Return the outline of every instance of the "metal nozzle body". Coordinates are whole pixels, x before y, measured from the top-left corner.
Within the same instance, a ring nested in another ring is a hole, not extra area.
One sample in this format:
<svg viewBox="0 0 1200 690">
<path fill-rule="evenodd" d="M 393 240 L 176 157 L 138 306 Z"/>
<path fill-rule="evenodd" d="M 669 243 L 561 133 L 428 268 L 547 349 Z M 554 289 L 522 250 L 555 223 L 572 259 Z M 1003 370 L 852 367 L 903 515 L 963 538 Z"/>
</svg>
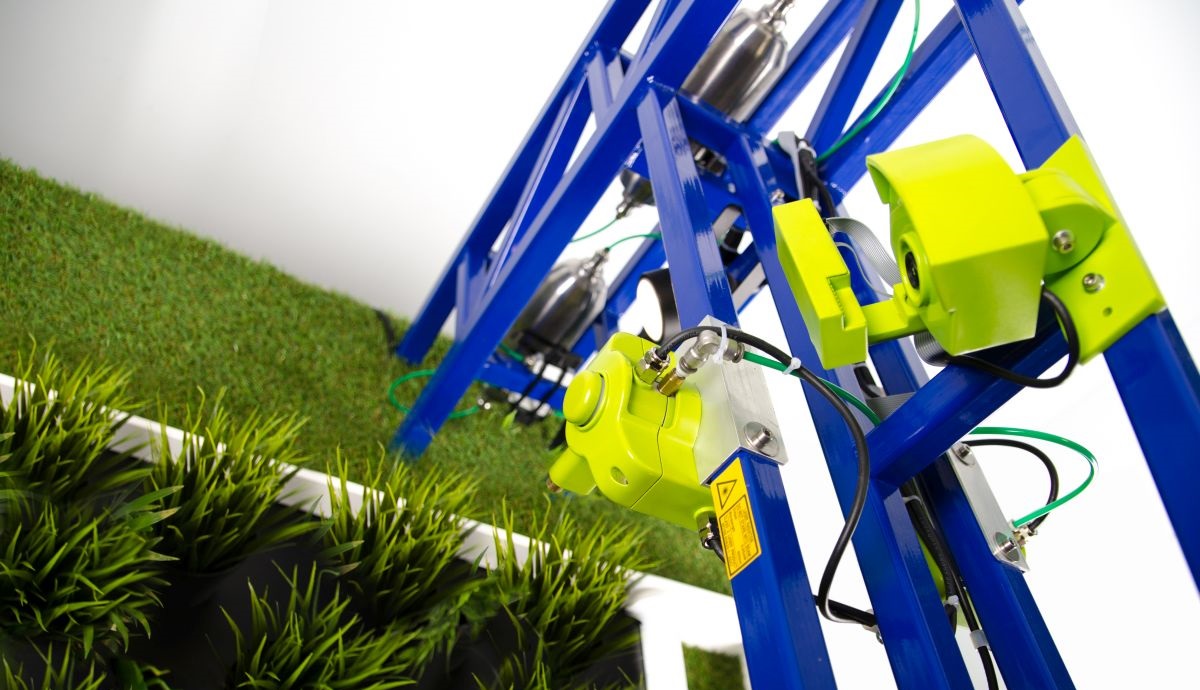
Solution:
<svg viewBox="0 0 1200 690">
<path fill-rule="evenodd" d="M 707 362 L 717 356 L 736 363 L 742 359 L 744 348 L 741 343 L 721 338 L 716 332 L 704 331 L 696 339 L 692 346 L 678 357 L 678 363 L 674 369 L 658 381 L 655 388 L 664 395 L 672 396 L 681 388 L 686 378 L 695 373 Z"/>
<path fill-rule="evenodd" d="M 635 367 L 635 372 L 638 379 L 647 384 L 653 384 L 670 363 L 669 356 L 660 356 L 656 348 L 648 350 L 643 358 L 639 360 Z"/>
</svg>

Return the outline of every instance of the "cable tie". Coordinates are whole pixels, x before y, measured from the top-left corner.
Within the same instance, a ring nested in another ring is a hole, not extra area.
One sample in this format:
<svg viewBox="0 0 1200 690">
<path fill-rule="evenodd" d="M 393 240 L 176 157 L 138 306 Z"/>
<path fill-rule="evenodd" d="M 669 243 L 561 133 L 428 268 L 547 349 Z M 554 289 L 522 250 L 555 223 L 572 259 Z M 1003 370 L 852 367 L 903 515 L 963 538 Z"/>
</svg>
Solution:
<svg viewBox="0 0 1200 690">
<path fill-rule="evenodd" d="M 798 357 L 793 356 L 790 363 L 788 365 L 782 372 L 785 376 L 790 375 L 801 367 L 801 362 Z"/>
<path fill-rule="evenodd" d="M 984 630 L 980 629 L 981 630 L 975 630 L 970 632 L 970 640 L 977 649 L 981 649 L 989 646 Z"/>
<path fill-rule="evenodd" d="M 725 323 L 719 324 L 720 330 L 720 338 L 719 345 L 717 349 L 710 358 L 713 361 L 719 362 L 724 356 L 724 354 L 729 342 L 727 328 Z"/>
</svg>

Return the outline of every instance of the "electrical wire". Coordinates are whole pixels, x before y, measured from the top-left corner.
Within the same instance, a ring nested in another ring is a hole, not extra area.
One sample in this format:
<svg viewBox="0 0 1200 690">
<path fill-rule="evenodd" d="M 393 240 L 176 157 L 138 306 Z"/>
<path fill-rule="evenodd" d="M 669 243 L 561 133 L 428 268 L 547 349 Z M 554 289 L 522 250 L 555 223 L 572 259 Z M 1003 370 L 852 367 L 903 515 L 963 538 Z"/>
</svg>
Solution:
<svg viewBox="0 0 1200 690">
<path fill-rule="evenodd" d="M 392 406 L 402 413 L 407 414 L 412 411 L 410 408 L 400 403 L 396 397 L 396 389 L 405 382 L 419 378 L 423 378 L 432 376 L 436 373 L 436 369 L 423 369 L 408 373 L 399 377 L 393 381 L 389 387 L 387 394 L 388 399 Z M 453 412 L 449 415 L 449 419 L 459 419 L 476 413 L 480 411 L 480 407 L 476 404 L 466 409 Z"/>
<path fill-rule="evenodd" d="M 1044 516 L 1078 496 L 1093 480 L 1097 467 L 1097 462 L 1093 453 L 1077 442 L 1048 432 L 1012 427 L 989 427 L 985 426 L 976 428 L 969 433 L 975 435 L 997 435 L 1022 437 L 1045 441 L 1071 449 L 1085 458 L 1088 463 L 1088 475 L 1080 485 L 1067 494 L 1028 514 L 1014 520 L 1012 525 L 1017 528 L 1027 525 L 1037 519 Z"/>
<path fill-rule="evenodd" d="M 605 249 L 605 251 L 610 251 L 617 246 L 629 240 L 641 238 L 652 238 L 657 239 L 661 238 L 661 234 L 656 232 L 649 233 L 645 233 L 629 235 L 621 238 L 608 245 Z"/>
<path fill-rule="evenodd" d="M 1093 480 L 1097 465 L 1096 457 L 1086 448 L 1074 441 L 1048 432 L 1014 427 L 978 427 L 968 433 L 972 435 L 994 435 L 1023 437 L 1046 441 L 1071 449 L 1083 456 L 1089 462 L 1089 474 L 1080 486 L 1061 498 L 1057 498 L 1058 486 L 1057 469 L 1049 457 L 1035 447 L 1024 443 L 1014 446 L 1027 450 L 1042 460 L 1051 476 L 1051 498 L 1045 506 L 1013 521 L 1014 528 L 1028 525 L 1034 530 L 1045 520 L 1038 520 L 1079 495 Z M 861 412 L 876 426 L 883 422 L 878 415 L 856 396 L 830 381 L 818 379 L 826 388 Z M 785 366 L 776 366 L 774 362 L 753 353 L 745 353 L 744 357 L 747 361 L 781 371 L 785 370 Z M 986 444 L 980 441 L 970 441 L 967 445 L 998 445 L 1002 444 Z"/>
<path fill-rule="evenodd" d="M 874 411 L 855 395 L 834 383 L 825 379 L 819 379 L 821 384 L 866 416 L 876 427 L 883 422 Z M 775 361 L 750 352 L 743 354 L 744 360 L 781 372 L 786 370 L 786 366 Z M 798 372 L 794 370 L 791 375 L 799 377 Z"/>
<path fill-rule="evenodd" d="M 912 62 L 917 45 L 921 15 L 920 0 L 915 0 L 914 7 L 914 18 L 912 35 L 905 59 L 882 96 L 870 110 L 848 131 L 816 159 L 818 163 L 823 162 L 854 138 L 877 117 L 888 104 L 906 75 Z"/>
<path fill-rule="evenodd" d="M 588 239 L 602 233 L 617 223 L 620 219 L 619 217 L 615 217 L 598 229 L 578 236 L 573 237 L 569 243 L 573 243 Z"/>
<path fill-rule="evenodd" d="M 805 144 L 797 150 L 796 161 L 799 168 L 802 187 L 799 191 L 802 197 L 812 199 L 819 204 L 821 216 L 826 219 L 837 215 L 837 205 L 828 186 L 822 178 L 814 152 L 807 142 L 802 142 Z"/>
<path fill-rule="evenodd" d="M 801 365 L 795 368 L 796 374 L 830 403 L 844 420 L 853 438 L 857 454 L 857 468 L 856 487 L 843 527 L 836 540 L 821 577 L 815 597 L 817 608 L 830 621 L 860 623 L 850 618 L 840 616 L 832 609 L 829 597 L 834 576 L 861 518 L 866 502 L 871 472 L 868 448 L 864 432 L 853 412 L 844 400 L 823 384 L 823 380 L 815 375 L 812 371 Z M 658 348 L 658 354 L 664 358 L 682 343 L 704 331 L 718 332 L 734 341 L 757 348 L 786 366 L 794 364 L 795 360 L 790 354 L 761 338 L 734 328 L 710 326 L 698 326 L 684 330 L 668 339 Z"/>
<path fill-rule="evenodd" d="M 499 349 L 507 356 L 518 362 L 524 362 L 524 356 L 520 353 L 502 342 L 499 345 Z"/>
<path fill-rule="evenodd" d="M 1047 505 L 1057 500 L 1059 489 L 1059 478 L 1055 464 L 1047 454 L 1037 447 L 1027 443 L 1010 438 L 997 438 L 968 441 L 964 443 L 971 448 L 992 446 L 1007 447 L 1022 450 L 1038 458 L 1046 468 L 1050 485 Z M 1049 515 L 1045 514 L 1027 523 L 1030 529 L 1036 531 Z"/>
<path fill-rule="evenodd" d="M 1031 377 L 1006 369 L 988 361 L 969 355 L 952 356 L 947 359 L 949 363 L 977 369 L 1022 386 L 1037 388 L 1050 388 L 1058 386 L 1069 377 L 1077 365 L 1080 357 L 1080 342 L 1078 332 L 1068 309 L 1061 299 L 1047 288 L 1042 287 L 1042 298 L 1053 310 L 1066 338 L 1067 346 L 1067 360 L 1063 369 L 1059 374 L 1046 379 Z"/>
</svg>

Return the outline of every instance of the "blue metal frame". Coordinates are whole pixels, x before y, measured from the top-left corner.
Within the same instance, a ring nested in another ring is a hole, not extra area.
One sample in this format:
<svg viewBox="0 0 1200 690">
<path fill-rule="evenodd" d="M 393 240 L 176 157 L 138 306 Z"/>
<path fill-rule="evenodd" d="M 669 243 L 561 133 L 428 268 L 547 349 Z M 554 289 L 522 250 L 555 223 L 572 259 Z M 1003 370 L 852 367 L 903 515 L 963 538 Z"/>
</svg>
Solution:
<svg viewBox="0 0 1200 690">
<path fill-rule="evenodd" d="M 764 136 L 842 42 L 848 44 L 808 132 L 818 151 L 839 138 L 901 3 L 897 0 L 830 0 L 790 52 L 787 71 L 748 123 L 734 123 L 705 105 L 677 96 L 677 89 L 735 4 L 734 0 L 663 0 L 635 56 L 623 56 L 617 51 L 649 3 L 612 0 L 587 37 L 396 353 L 414 362 L 422 358 L 453 307 L 458 309 L 457 340 L 393 440 L 396 448 L 419 455 L 476 377 L 509 388 L 527 385 L 529 374 L 491 353 L 603 192 L 625 165 L 652 180 L 663 238 L 644 242 L 609 290 L 608 304 L 596 327 L 574 347 L 584 357 L 606 338 L 632 301 L 639 275 L 668 261 L 682 324 L 691 325 L 710 314 L 733 324 L 738 318 L 710 224 L 731 203 L 741 207 L 754 250 L 736 262 L 739 277 L 760 261 L 792 351 L 809 363 L 818 361 L 777 257 L 769 200 L 779 192 L 796 197 L 790 162 Z M 1072 688 L 1071 679 L 1023 578 L 993 559 L 954 476 L 939 459 L 949 446 L 1020 391 L 1018 387 L 974 370 L 949 367 L 928 381 L 907 342 L 872 346 L 870 356 L 888 392 L 914 392 L 913 397 L 868 436 L 873 472 L 866 509 L 853 543 L 897 683 L 902 688 L 969 688 L 965 667 L 897 487 L 919 476 L 967 584 L 1008 687 Z M 959 0 L 920 46 L 902 83 L 876 118 L 822 164 L 837 199 L 863 176 L 865 155 L 886 149 L 972 55 L 978 57 L 1027 168 L 1039 165 L 1077 129 L 1013 0 Z M 1105 355 L 1195 579 L 1200 583 L 1200 463 L 1181 457 L 1175 449 L 1200 447 L 1200 376 L 1166 311 L 1136 326 Z M 766 555 L 733 581 L 752 679 L 772 687 L 834 687 L 777 467 L 759 457 L 747 463 L 747 478 Z M 842 508 L 848 511 L 856 480 L 856 456 L 841 418 L 822 398 L 805 392 Z M 1062 357 L 1065 345 L 1052 319 L 1045 318 L 1036 338 L 1006 348 L 1000 363 L 1028 374 L 1040 374 Z M 698 141 L 727 159 L 728 169 L 719 179 L 696 170 L 688 140 Z M 597 129 L 568 168 L 587 113 L 595 114 Z M 876 299 L 854 262 L 850 262 L 861 301 Z M 852 390 L 858 390 L 850 371 L 817 371 Z"/>
</svg>

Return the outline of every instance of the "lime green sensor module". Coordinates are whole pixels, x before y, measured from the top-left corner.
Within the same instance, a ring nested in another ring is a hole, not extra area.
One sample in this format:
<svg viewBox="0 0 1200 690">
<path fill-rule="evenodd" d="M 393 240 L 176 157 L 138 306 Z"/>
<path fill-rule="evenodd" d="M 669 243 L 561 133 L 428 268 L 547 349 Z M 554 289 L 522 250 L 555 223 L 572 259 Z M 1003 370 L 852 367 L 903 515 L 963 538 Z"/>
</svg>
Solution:
<svg viewBox="0 0 1200 690">
<path fill-rule="evenodd" d="M 808 199 L 774 208 L 780 258 L 823 366 L 833 368 L 865 361 L 869 344 L 927 331 L 949 355 L 959 355 L 1030 338 L 1035 334 L 1043 283 L 1068 307 L 1079 333 L 1081 362 L 1100 353 L 1136 324 L 1166 305 L 1114 206 L 1082 140 L 1074 136 L 1038 169 L 1017 175 L 994 149 L 976 137 L 962 136 L 867 157 L 867 167 L 881 200 L 890 206 L 891 243 L 900 276 L 890 299 L 862 306 L 850 285 L 850 272 L 826 224 Z"/>
<path fill-rule="evenodd" d="M 549 469 L 550 487 L 585 494 L 597 489 L 615 503 L 686 528 L 703 530 L 714 515 L 711 479 L 745 449 L 780 465 L 787 459 L 761 367 L 743 364 L 744 345 L 719 335 L 725 327 L 710 317 L 697 330 L 696 336 L 680 342 L 678 355 L 640 337 L 616 332 L 584 370 L 577 375 L 567 389 L 563 407 L 566 423 L 566 448 Z M 727 334 L 741 333 L 730 327 Z"/>
</svg>

